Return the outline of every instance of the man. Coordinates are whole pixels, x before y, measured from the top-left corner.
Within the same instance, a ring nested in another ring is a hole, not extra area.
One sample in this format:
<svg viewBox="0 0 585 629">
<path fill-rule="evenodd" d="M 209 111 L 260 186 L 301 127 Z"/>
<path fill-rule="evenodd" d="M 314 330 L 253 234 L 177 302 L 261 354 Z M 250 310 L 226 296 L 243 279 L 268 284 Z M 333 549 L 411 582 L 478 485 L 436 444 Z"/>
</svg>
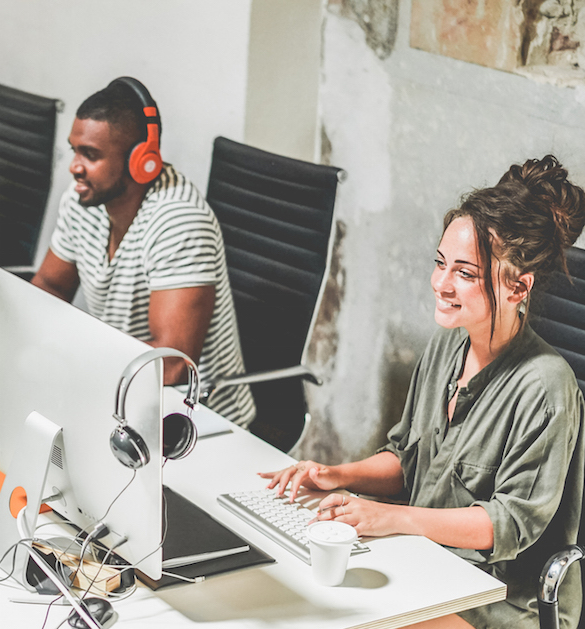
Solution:
<svg viewBox="0 0 585 629">
<path fill-rule="evenodd" d="M 173 347 L 186 353 L 198 364 L 203 384 L 220 376 L 244 371 L 220 228 L 216 217 L 195 186 L 169 164 L 163 163 L 158 149 L 160 122 L 156 105 L 143 85 L 134 79 L 122 77 L 84 101 L 77 111 L 69 139 L 73 154 L 70 170 L 75 180 L 61 198 L 58 219 L 48 253 L 31 283 L 69 302 L 80 284 L 90 313 L 107 323 L 156 347 Z M 224 388 L 216 394 L 213 409 L 240 425 L 247 426 L 254 417 L 255 410 L 249 387 Z M 180 359 L 165 359 L 164 385 L 176 385 L 186 381 L 186 364 Z"/>
</svg>

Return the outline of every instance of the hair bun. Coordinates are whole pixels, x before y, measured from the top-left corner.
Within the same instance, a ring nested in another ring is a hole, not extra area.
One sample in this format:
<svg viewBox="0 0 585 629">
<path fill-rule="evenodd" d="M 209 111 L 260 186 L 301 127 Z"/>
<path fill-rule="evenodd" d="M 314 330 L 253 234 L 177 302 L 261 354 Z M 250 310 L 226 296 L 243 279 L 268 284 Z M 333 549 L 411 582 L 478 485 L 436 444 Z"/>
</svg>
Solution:
<svg viewBox="0 0 585 629">
<path fill-rule="evenodd" d="M 512 165 L 497 184 L 515 183 L 524 185 L 532 195 L 549 211 L 555 227 L 555 236 L 561 248 L 569 247 L 577 240 L 585 225 L 585 214 L 583 210 L 585 202 L 585 194 L 582 189 L 568 181 L 568 175 L 567 171 L 554 156 L 549 154 L 539 160 L 535 159 L 527 160 L 523 165 Z"/>
</svg>

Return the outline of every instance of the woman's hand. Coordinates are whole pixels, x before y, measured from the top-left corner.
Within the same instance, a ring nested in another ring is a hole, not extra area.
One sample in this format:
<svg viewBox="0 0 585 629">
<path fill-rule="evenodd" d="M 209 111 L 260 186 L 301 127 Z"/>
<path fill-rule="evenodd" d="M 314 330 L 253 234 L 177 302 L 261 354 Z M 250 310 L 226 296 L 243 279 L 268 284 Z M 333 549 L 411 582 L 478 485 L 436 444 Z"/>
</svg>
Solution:
<svg viewBox="0 0 585 629">
<path fill-rule="evenodd" d="M 388 504 L 346 495 L 333 493 L 320 502 L 317 519 L 321 521 L 335 520 L 349 524 L 355 528 L 358 536 L 366 536 L 379 537 L 397 533 L 393 510 L 400 510 L 401 506 Z"/>
<path fill-rule="evenodd" d="M 267 488 L 271 489 L 278 486 L 277 494 L 282 495 L 290 481 L 290 501 L 292 502 L 296 497 L 300 487 L 303 486 L 309 489 L 330 491 L 339 488 L 339 480 L 335 466 L 328 466 L 317 463 L 313 461 L 301 461 L 296 464 L 279 471 L 264 473 L 259 473 L 259 476 L 270 480 Z"/>
<path fill-rule="evenodd" d="M 319 504 L 318 520 L 337 520 L 354 526 L 358 536 L 385 536 L 395 534 L 422 535 L 444 546 L 481 550 L 490 550 L 494 543 L 493 525 L 486 510 L 479 505 L 459 508 L 431 508 L 383 503 L 342 494 L 332 493 Z"/>
</svg>

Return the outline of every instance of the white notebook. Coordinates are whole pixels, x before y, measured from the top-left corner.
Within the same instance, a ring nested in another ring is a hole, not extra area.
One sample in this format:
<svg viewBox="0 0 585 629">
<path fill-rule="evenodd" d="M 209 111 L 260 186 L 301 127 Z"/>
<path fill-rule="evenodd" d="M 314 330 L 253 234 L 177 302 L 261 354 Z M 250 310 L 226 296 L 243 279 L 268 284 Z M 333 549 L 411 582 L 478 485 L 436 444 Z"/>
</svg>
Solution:
<svg viewBox="0 0 585 629">
<path fill-rule="evenodd" d="M 231 423 L 214 411 L 199 403 L 199 410 L 193 413 L 193 420 L 197 428 L 198 434 L 198 438 L 204 438 L 228 433 L 232 432 Z M 163 414 L 165 415 L 175 412 L 186 413 L 188 409 L 184 403 L 187 388 L 185 384 L 178 387 L 166 386 L 163 389 Z"/>
</svg>

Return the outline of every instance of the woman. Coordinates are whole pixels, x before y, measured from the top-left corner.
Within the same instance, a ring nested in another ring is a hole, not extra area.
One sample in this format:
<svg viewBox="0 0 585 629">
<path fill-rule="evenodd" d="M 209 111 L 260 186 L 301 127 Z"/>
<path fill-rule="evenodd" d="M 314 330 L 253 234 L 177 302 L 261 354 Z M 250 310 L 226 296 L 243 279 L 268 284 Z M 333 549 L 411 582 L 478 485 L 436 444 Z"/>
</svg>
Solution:
<svg viewBox="0 0 585 629">
<path fill-rule="evenodd" d="M 569 365 L 526 324 L 531 291 L 555 268 L 566 268 L 564 249 L 574 243 L 585 223 L 585 192 L 568 181 L 566 172 L 552 155 L 511 167 L 496 187 L 473 192 L 446 215 L 431 284 L 436 299 L 435 318 L 441 329 L 434 335 L 415 369 L 401 422 L 390 431 L 388 446 L 366 460 L 331 467 L 307 460 L 279 472 L 262 474 L 281 493 L 290 482 L 293 498 L 301 485 L 315 489 L 331 490 L 342 488 L 358 493 L 385 497 L 406 493 L 409 499 L 408 507 L 332 493 L 320 503 L 319 520 L 333 519 L 351 524 L 362 536 L 382 536 L 396 533 L 425 535 L 507 583 L 507 600 L 421 626 L 538 629 L 536 598 L 538 576 L 546 559 L 563 545 L 576 542 L 583 488 L 583 399 Z M 561 609 L 562 627 L 577 627 L 581 586 L 578 571 L 571 568 L 563 584 Z"/>
</svg>

